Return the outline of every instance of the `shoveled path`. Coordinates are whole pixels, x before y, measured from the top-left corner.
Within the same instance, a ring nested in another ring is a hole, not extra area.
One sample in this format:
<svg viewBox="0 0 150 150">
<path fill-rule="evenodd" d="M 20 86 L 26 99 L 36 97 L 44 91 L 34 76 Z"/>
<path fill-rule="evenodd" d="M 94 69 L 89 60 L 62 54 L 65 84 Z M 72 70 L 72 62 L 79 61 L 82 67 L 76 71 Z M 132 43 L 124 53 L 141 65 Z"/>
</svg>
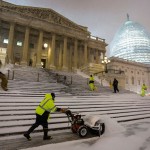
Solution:
<svg viewBox="0 0 150 150">
<path fill-rule="evenodd" d="M 78 135 L 68 131 L 69 132 L 65 132 L 57 133 L 53 134 L 53 139 L 49 140 L 43 140 L 43 136 L 42 134 L 34 136 L 32 136 L 34 134 L 34 133 L 31 135 L 32 137 L 32 140 L 31 141 L 27 141 L 23 136 L 19 138 L 15 138 L 7 140 L 0 140 L 0 150 L 18 150 L 22 149 L 35 147 L 44 145 L 48 144 L 52 144 L 59 143 L 67 141 L 80 140 L 81 138 Z M 83 139 L 85 139 L 94 137 L 94 135 L 91 135 L 90 133 L 86 136 L 88 137 L 82 138 Z"/>
</svg>

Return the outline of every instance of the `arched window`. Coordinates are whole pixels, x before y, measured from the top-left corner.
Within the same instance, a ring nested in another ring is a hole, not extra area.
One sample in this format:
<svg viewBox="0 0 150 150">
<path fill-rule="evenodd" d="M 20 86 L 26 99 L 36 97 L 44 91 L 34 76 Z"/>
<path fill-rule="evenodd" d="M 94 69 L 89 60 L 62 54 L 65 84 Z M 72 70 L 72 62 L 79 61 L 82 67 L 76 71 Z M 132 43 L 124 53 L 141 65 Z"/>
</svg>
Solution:
<svg viewBox="0 0 150 150">
<path fill-rule="evenodd" d="M 128 78 L 126 78 L 126 84 L 128 84 Z"/>
<path fill-rule="evenodd" d="M 140 85 L 140 80 L 138 80 L 138 85 Z"/>
<path fill-rule="evenodd" d="M 134 84 L 134 77 L 132 75 L 131 82 L 133 86 Z"/>
</svg>

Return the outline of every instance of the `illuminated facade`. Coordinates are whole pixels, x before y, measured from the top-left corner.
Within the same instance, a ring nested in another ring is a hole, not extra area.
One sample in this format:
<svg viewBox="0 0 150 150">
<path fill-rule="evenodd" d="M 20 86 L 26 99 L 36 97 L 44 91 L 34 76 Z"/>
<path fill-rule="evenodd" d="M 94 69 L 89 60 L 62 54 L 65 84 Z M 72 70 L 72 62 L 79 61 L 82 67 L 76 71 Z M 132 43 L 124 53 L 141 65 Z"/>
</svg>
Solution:
<svg viewBox="0 0 150 150">
<path fill-rule="evenodd" d="M 121 58 L 133 61 L 140 62 L 146 64 L 150 64 L 150 34 L 146 31 L 144 27 L 143 27 L 138 23 L 129 20 L 129 16 L 127 20 L 124 24 L 123 24 L 116 34 L 110 46 L 110 55 L 112 56 Z"/>
<path fill-rule="evenodd" d="M 4 64 L 10 63 L 25 66 L 30 66 L 39 68 L 43 67 L 43 68 L 60 70 L 71 71 L 75 71 L 82 67 L 87 66 L 91 63 L 101 65 L 101 60 L 105 56 L 107 43 L 106 45 L 105 40 L 101 38 L 92 36 L 87 27 L 82 26 L 77 24 L 65 17 L 51 9 L 27 6 L 21 6 L 1 1 L 0 4 L 0 59 L 3 65 Z"/>
</svg>

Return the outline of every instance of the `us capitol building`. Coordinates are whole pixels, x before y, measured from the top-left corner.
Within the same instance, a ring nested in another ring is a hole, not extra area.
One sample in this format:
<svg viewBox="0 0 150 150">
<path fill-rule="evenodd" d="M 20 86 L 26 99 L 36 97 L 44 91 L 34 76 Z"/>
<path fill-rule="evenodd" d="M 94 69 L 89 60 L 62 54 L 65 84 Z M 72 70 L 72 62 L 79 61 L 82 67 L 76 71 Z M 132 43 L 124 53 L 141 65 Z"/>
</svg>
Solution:
<svg viewBox="0 0 150 150">
<path fill-rule="evenodd" d="M 138 49 L 139 54 L 143 54 L 143 55 L 138 56 L 130 52 L 130 50 L 126 51 L 129 53 L 125 54 L 124 53 L 126 49 L 124 39 L 126 40 L 125 35 L 126 28 L 123 27 L 120 33 L 122 34 L 117 34 L 119 38 L 115 37 L 112 54 L 110 58 L 109 57 L 110 62 L 102 63 L 105 59 L 106 48 L 107 44 L 103 38 L 96 37 L 92 36 L 90 32 L 87 27 L 79 25 L 66 18 L 60 14 L 51 9 L 26 6 L 22 6 L 16 5 L 9 3 L 0 0 L 0 59 L 3 65 L 9 63 L 24 66 L 30 66 L 38 68 L 43 68 L 73 72 L 74 72 L 78 69 L 89 75 L 90 74 L 94 74 L 98 76 L 101 80 L 107 80 L 108 83 L 113 81 L 116 77 L 119 81 L 119 86 L 132 91 L 139 92 L 142 85 L 144 82 L 150 88 L 150 79 L 149 54 L 147 56 L 146 52 L 149 52 L 149 47 L 145 48 L 143 53 L 141 51 L 141 47 L 138 45 L 141 38 L 145 36 L 145 30 L 142 34 L 138 31 L 139 27 L 141 29 L 137 24 L 135 28 L 131 22 L 126 22 L 125 26 L 130 26 L 131 29 L 133 29 L 132 33 L 136 34 L 137 32 L 140 36 L 140 38 L 136 37 L 138 44 L 134 47 L 138 46 L 139 50 Z M 150 44 L 148 42 L 149 38 L 143 40 L 142 43 Z M 118 49 L 119 44 L 125 49 Z M 133 41 L 129 41 L 130 44 L 135 43 Z M 133 57 L 136 60 L 132 60 Z"/>
</svg>

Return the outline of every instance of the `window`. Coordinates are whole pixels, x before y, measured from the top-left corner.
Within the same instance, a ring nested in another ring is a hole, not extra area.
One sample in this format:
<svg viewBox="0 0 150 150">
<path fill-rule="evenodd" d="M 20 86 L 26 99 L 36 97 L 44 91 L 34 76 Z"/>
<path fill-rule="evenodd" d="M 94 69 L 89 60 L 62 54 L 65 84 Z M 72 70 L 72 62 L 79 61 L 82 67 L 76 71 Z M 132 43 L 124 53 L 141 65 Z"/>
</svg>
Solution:
<svg viewBox="0 0 150 150">
<path fill-rule="evenodd" d="M 22 42 L 21 41 L 17 41 L 17 46 L 22 46 Z"/>
<path fill-rule="evenodd" d="M 126 78 L 126 84 L 128 84 L 128 78 Z"/>
<path fill-rule="evenodd" d="M 32 43 L 30 43 L 29 46 L 30 48 L 34 48 L 34 44 Z"/>
<path fill-rule="evenodd" d="M 134 77 L 132 77 L 131 80 L 132 85 L 134 85 Z"/>
<path fill-rule="evenodd" d="M 138 80 L 138 85 L 140 85 L 140 80 Z"/>
<path fill-rule="evenodd" d="M 8 44 L 8 39 L 4 39 L 3 42 L 3 43 Z"/>
</svg>

